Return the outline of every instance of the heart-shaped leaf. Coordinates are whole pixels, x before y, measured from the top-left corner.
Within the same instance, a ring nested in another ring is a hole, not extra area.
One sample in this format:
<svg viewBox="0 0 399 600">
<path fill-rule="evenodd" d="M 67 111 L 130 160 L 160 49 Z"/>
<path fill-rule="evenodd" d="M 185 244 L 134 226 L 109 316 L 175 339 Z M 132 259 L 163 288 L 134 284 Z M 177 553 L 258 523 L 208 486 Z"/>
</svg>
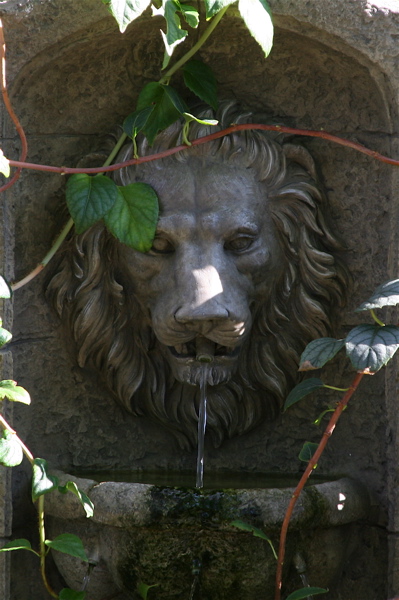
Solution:
<svg viewBox="0 0 399 600">
<path fill-rule="evenodd" d="M 142 14 L 147 7 L 151 4 L 151 0 L 103 0 L 116 20 L 118 24 L 121 34 L 125 31 L 128 25 Z"/>
<path fill-rule="evenodd" d="M 74 174 L 69 179 L 66 188 L 66 199 L 69 211 L 74 221 L 77 233 L 82 233 L 101 219 L 112 207 L 118 195 L 118 190 L 114 181 L 102 175 L 93 177 L 86 174 Z"/>
<path fill-rule="evenodd" d="M 385 306 L 391 306 L 399 304 L 399 278 L 394 280 L 391 280 L 384 283 L 377 288 L 369 299 L 361 304 L 356 310 L 357 312 L 375 309 L 376 308 L 381 308 Z"/>
<path fill-rule="evenodd" d="M 393 326 L 365 325 L 360 325 L 351 330 L 346 338 L 346 352 L 353 366 L 357 371 L 367 373 L 375 373 L 382 367 L 392 358 L 399 346 L 399 327 Z"/>
<path fill-rule="evenodd" d="M 197 28 L 199 23 L 199 12 L 193 6 L 186 4 L 184 4 L 180 3 L 180 10 L 185 20 L 189 26 L 193 28 Z"/>
<path fill-rule="evenodd" d="M 187 123 L 194 121 L 201 124 L 210 126 L 214 126 L 218 124 L 218 121 L 213 119 L 200 119 L 197 117 L 189 113 L 185 112 L 184 111 L 183 115 Z"/>
<path fill-rule="evenodd" d="M 2 380 L 0 383 L 0 399 L 7 398 L 11 401 L 23 403 L 29 405 L 31 401 L 29 393 L 22 387 L 17 385 L 17 382 L 10 380 Z"/>
<path fill-rule="evenodd" d="M 81 540 L 77 535 L 65 533 L 58 536 L 53 540 L 46 540 L 45 543 L 46 545 L 54 550 L 73 556 L 82 560 L 88 563 L 88 558 L 85 551 L 83 544 Z"/>
<path fill-rule="evenodd" d="M 206 19 L 208 20 L 218 13 L 219 12 L 224 8 L 235 2 L 237 0 L 205 0 L 206 14 Z"/>
<path fill-rule="evenodd" d="M 270 538 L 263 531 L 258 528 L 247 523 L 241 520 L 233 520 L 230 524 L 235 527 L 241 530 L 246 531 L 253 534 L 255 538 L 256 536 L 268 542 L 272 550 L 275 559 L 277 560 L 277 555 L 273 544 Z"/>
<path fill-rule="evenodd" d="M 300 460 L 305 462 L 309 462 L 318 448 L 318 444 L 316 443 L 309 442 L 305 442 L 298 456 Z"/>
<path fill-rule="evenodd" d="M 315 390 L 324 387 L 323 383 L 320 379 L 316 378 L 310 378 L 303 381 L 299 384 L 293 388 L 293 389 L 289 394 L 284 405 L 284 411 L 307 395 L 311 393 Z"/>
<path fill-rule="evenodd" d="M 272 48 L 274 30 L 270 6 L 266 0 L 239 0 L 238 5 L 239 11 L 250 33 L 255 39 L 261 47 L 266 57 L 268 56 Z"/>
<path fill-rule="evenodd" d="M 94 513 L 94 505 L 88 496 L 83 491 L 79 489 L 75 482 L 69 481 L 63 486 L 59 486 L 58 489 L 61 493 L 65 494 L 69 491 L 75 495 L 80 501 L 86 513 L 86 517 L 92 517 Z"/>
<path fill-rule="evenodd" d="M 151 82 L 144 87 L 139 96 L 137 104 L 137 112 L 150 106 L 153 108 L 142 130 L 146 136 L 151 146 L 158 132 L 165 129 L 180 118 L 181 114 L 185 112 L 187 107 L 176 91 L 167 85 Z"/>
<path fill-rule="evenodd" d="M 299 371 L 305 371 L 317 369 L 323 366 L 336 355 L 339 350 L 345 345 L 345 339 L 339 340 L 332 338 L 319 338 L 309 343 L 302 354 L 300 360 L 300 364 Z"/>
<path fill-rule="evenodd" d="M 123 130 L 127 136 L 133 139 L 136 137 L 139 132 L 143 130 L 153 109 L 153 106 L 149 106 L 143 109 L 135 111 L 126 118 L 123 124 Z"/>
<path fill-rule="evenodd" d="M 0 464 L 9 467 L 13 467 L 18 465 L 22 462 L 23 458 L 23 451 L 18 439 L 17 435 L 7 430 L 3 430 L 2 435 L 0 438 Z"/>
<path fill-rule="evenodd" d="M 117 200 L 109 213 L 105 216 L 104 221 L 111 232 L 123 243 L 141 252 L 146 252 L 151 248 L 155 233 L 158 217 L 158 198 L 152 187 L 147 184 L 138 182 L 127 185 L 119 188 L 119 194 Z"/>
<path fill-rule="evenodd" d="M 58 487 L 59 483 L 58 478 L 49 474 L 47 470 L 47 460 L 39 458 L 35 458 L 33 463 L 32 470 L 33 474 L 32 479 L 32 501 L 35 502 L 40 496 L 49 492 Z"/>
<path fill-rule="evenodd" d="M 0 550 L 0 552 L 18 550 L 23 550 L 21 549 L 29 550 L 33 551 L 31 545 L 31 543 L 26 539 L 17 539 L 7 542 Z"/>
<path fill-rule="evenodd" d="M 217 91 L 217 84 L 212 69 L 207 65 L 201 61 L 197 60 L 191 60 L 184 66 L 183 73 L 184 81 L 187 87 L 203 101 L 211 106 L 216 110 L 218 106 Z"/>
<path fill-rule="evenodd" d="M 176 14 L 179 9 L 179 3 L 174 0 L 162 0 L 162 6 L 158 9 L 153 5 L 153 15 L 160 15 L 164 17 L 166 21 L 166 35 L 161 29 L 161 34 L 164 42 L 165 50 L 164 59 L 162 69 L 165 69 L 169 63 L 171 57 L 175 48 L 187 37 L 188 33 L 187 31 L 181 28 L 180 17 Z"/>
</svg>

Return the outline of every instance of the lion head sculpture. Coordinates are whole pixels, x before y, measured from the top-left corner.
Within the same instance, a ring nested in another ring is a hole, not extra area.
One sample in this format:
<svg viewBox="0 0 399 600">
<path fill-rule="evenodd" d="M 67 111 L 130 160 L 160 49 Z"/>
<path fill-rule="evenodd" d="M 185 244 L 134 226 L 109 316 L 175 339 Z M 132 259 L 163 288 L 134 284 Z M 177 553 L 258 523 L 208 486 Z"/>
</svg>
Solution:
<svg viewBox="0 0 399 600">
<path fill-rule="evenodd" d="M 347 274 L 336 256 L 341 247 L 325 223 L 326 202 L 316 178 L 312 159 L 305 149 L 256 130 L 232 134 L 201 146 L 192 147 L 166 159 L 120 170 L 114 177 L 119 185 L 141 180 L 153 186 L 160 200 L 160 219 L 151 251 L 144 254 L 120 244 L 101 224 L 72 239 L 49 286 L 48 293 L 75 340 L 78 364 L 96 369 L 116 398 L 136 416 L 144 415 L 172 429 L 183 448 L 196 444 L 199 397 L 198 383 L 205 369 L 200 359 L 208 360 L 205 377 L 208 384 L 208 430 L 217 446 L 227 437 L 243 434 L 266 418 L 275 416 L 287 392 L 295 383 L 299 355 L 309 340 L 326 335 L 330 328 L 331 308 L 342 305 Z M 158 136 L 151 149 L 143 139 L 138 152 L 142 156 L 181 144 L 182 124 L 175 124 Z M 228 103 L 215 115 L 221 129 L 232 123 L 250 122 L 250 113 L 238 113 L 235 105 Z M 196 123 L 191 127 L 191 140 L 209 134 L 210 127 Z M 117 161 L 131 158 L 132 146 L 124 147 Z M 202 119 L 213 117 L 208 110 L 199 115 Z"/>
</svg>

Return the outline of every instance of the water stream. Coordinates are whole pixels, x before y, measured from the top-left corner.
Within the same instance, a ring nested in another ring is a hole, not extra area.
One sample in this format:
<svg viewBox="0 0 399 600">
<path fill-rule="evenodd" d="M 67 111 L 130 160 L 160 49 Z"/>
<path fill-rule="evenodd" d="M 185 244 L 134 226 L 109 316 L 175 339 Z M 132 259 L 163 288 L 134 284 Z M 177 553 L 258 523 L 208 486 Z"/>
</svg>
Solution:
<svg viewBox="0 0 399 600">
<path fill-rule="evenodd" d="M 198 434 L 197 457 L 196 486 L 198 488 L 203 488 L 204 484 L 204 446 L 207 416 L 207 375 L 208 367 L 205 363 L 202 368 L 200 387 L 200 400 L 198 422 Z"/>
</svg>

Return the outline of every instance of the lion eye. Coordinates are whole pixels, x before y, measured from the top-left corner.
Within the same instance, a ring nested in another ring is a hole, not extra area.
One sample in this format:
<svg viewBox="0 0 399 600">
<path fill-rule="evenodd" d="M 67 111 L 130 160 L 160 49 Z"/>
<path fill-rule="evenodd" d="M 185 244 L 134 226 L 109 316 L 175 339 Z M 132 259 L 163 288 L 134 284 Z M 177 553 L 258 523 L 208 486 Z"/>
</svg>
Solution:
<svg viewBox="0 0 399 600">
<path fill-rule="evenodd" d="M 155 237 L 151 248 L 151 252 L 158 254 L 169 254 L 173 252 L 174 252 L 174 247 L 171 243 L 170 241 L 165 238 L 159 237 Z"/>
<path fill-rule="evenodd" d="M 252 244 L 254 240 L 252 237 L 246 236 L 241 236 L 228 241 L 225 243 L 224 248 L 229 251 L 236 252 L 241 252 L 247 250 Z"/>
</svg>

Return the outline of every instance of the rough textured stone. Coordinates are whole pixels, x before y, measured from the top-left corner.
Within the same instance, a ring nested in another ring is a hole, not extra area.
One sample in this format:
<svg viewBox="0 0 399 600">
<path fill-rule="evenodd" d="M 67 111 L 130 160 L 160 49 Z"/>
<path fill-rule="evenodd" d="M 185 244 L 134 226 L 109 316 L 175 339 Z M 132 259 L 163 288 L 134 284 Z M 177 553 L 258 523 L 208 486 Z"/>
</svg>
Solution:
<svg viewBox="0 0 399 600">
<path fill-rule="evenodd" d="M 300 127 L 323 128 L 398 157 L 398 32 L 399 19 L 398 2 L 354 0 L 271 0 L 277 27 L 275 48 L 267 62 L 234 15 L 220 30 L 220 37 L 211 38 L 201 53 L 202 59 L 212 59 L 223 96 L 232 96 Z M 98 134 L 110 129 L 132 110 L 141 84 L 159 77 L 159 25 L 148 17 L 121 36 L 99 0 L 24 0 L 0 3 L 8 47 L 9 80 L 15 108 L 28 132 L 31 161 L 73 165 L 94 146 Z M 43 296 L 45 275 L 15 295 L 14 357 L 15 378 L 32 393 L 33 407 L 16 407 L 14 424 L 35 454 L 47 457 L 59 468 L 107 467 L 125 469 L 194 469 L 195 454 L 181 454 L 167 432 L 150 423 L 129 417 L 109 401 L 108 395 L 94 379 L 78 370 L 68 352 L 58 321 L 49 311 Z M 363 553 L 344 566 L 346 598 L 385 598 L 386 569 L 391 573 L 391 594 L 399 593 L 398 554 L 396 536 L 399 528 L 397 496 L 398 450 L 397 384 L 392 368 L 369 379 L 356 395 L 333 436 L 319 468 L 324 473 L 350 475 L 363 481 L 375 493 L 392 532 L 392 562 L 386 567 L 385 541 L 379 530 L 370 526 L 363 535 Z M 351 150 L 318 140 L 301 140 L 316 159 L 328 191 L 334 226 L 349 247 L 345 257 L 355 280 L 348 311 L 341 320 L 341 334 L 360 319 L 349 311 L 366 298 L 380 282 L 398 275 L 398 172 Z M 209 470 L 299 470 L 297 454 L 304 440 L 317 441 L 321 433 L 310 423 L 327 404 L 321 395 L 240 439 L 228 441 L 221 449 L 207 448 L 206 465 Z M 16 227 L 15 270 L 17 278 L 26 274 L 43 256 L 63 222 L 63 178 L 25 172 L 16 186 L 4 195 L 5 221 L 10 237 Z M 43 592 L 35 583 L 37 565 L 29 557 L 16 568 L 27 575 L 24 580 L 15 576 L 13 599 L 43 600 Z M 27 467 L 21 467 L 16 476 L 15 505 L 36 519 L 29 505 Z M 326 371 L 325 380 L 343 387 L 350 379 L 343 360 Z M 8 156 L 17 156 L 19 143 L 7 117 L 2 127 Z M 13 277 L 12 239 L 6 245 L 8 275 Z M 17 521 L 14 532 L 26 537 Z M 333 403 L 337 398 L 331 391 L 326 397 Z M 366 574 L 372 584 L 363 583 Z"/>
<path fill-rule="evenodd" d="M 58 505 L 51 497 L 47 505 L 50 516 L 50 533 L 55 536 L 66 528 L 82 538 L 90 560 L 95 564 L 87 590 L 93 600 L 100 600 L 115 590 L 115 583 L 130 594 L 139 582 L 160 580 L 160 597 L 165 599 L 186 598 L 192 584 L 193 570 L 197 561 L 202 593 L 216 599 L 247 600 L 264 590 L 268 598 L 272 595 L 275 561 L 269 547 L 257 537 L 235 529 L 231 524 L 238 519 L 251 526 L 260 527 L 275 541 L 294 488 L 213 491 L 209 490 L 177 489 L 122 482 L 103 482 L 96 485 L 92 481 L 73 478 L 77 485 L 88 493 L 95 506 L 94 517 L 88 521 L 81 516 L 82 510 L 75 510 L 66 495 Z M 351 529 L 347 524 L 371 517 L 369 493 L 364 486 L 347 478 L 331 482 L 318 483 L 305 489 L 294 511 L 290 527 L 291 534 L 288 542 L 286 564 L 292 567 L 284 582 L 285 593 L 298 585 L 299 577 L 291 563 L 301 563 L 300 572 L 306 572 L 314 585 L 332 588 L 334 595 L 339 586 L 339 571 L 355 550 L 357 544 L 346 545 Z M 55 559 L 68 584 L 81 589 L 86 567 L 78 560 L 57 553 Z"/>
</svg>

